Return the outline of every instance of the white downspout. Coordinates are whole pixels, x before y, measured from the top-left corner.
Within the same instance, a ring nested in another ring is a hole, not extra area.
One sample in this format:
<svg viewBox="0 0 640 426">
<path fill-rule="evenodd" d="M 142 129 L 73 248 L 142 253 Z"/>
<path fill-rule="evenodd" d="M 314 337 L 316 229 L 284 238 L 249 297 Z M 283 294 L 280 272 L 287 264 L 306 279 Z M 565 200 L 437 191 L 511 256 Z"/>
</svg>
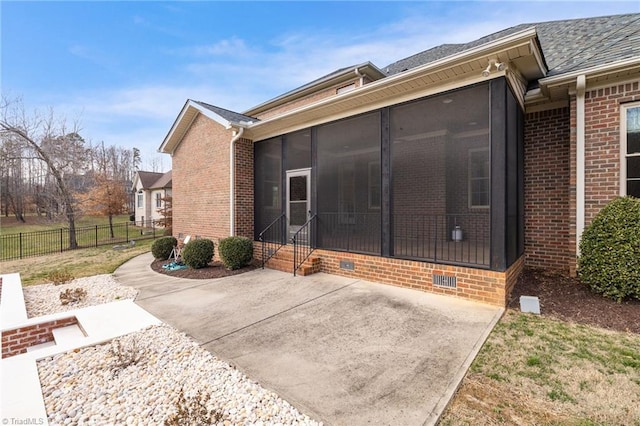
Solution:
<svg viewBox="0 0 640 426">
<path fill-rule="evenodd" d="M 362 87 L 364 84 L 364 74 L 361 73 L 357 67 L 353 69 L 355 73 L 360 79 L 359 83 L 359 87 Z"/>
<path fill-rule="evenodd" d="M 237 131 L 234 131 L 235 134 L 232 138 L 230 142 L 230 153 L 229 155 L 230 169 L 230 236 L 235 236 L 235 142 L 242 137 L 244 131 L 244 127 L 239 126 Z"/>
<path fill-rule="evenodd" d="M 580 254 L 579 246 L 581 238 L 585 225 L 585 101 L 586 79 L 585 75 L 581 75 L 577 77 L 576 86 L 576 255 Z"/>
</svg>

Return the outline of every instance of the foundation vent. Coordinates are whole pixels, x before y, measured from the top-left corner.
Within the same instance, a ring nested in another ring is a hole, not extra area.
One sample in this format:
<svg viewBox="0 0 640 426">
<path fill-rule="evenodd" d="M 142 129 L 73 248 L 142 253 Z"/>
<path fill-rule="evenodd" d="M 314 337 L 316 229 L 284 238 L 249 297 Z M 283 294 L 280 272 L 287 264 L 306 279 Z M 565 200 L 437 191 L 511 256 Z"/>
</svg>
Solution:
<svg viewBox="0 0 640 426">
<path fill-rule="evenodd" d="M 447 276 L 443 275 L 433 274 L 433 285 L 438 287 L 449 288 L 457 288 L 457 278 L 454 276 Z"/>
<path fill-rule="evenodd" d="M 340 268 L 343 269 L 353 271 L 355 270 L 355 267 L 354 262 L 345 260 L 341 260 L 340 263 Z"/>
</svg>

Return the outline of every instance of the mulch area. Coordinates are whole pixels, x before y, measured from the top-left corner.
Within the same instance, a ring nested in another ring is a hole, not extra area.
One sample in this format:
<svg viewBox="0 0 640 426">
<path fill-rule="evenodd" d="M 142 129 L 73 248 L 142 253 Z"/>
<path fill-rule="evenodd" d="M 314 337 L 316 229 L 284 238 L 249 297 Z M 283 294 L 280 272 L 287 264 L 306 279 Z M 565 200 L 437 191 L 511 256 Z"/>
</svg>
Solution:
<svg viewBox="0 0 640 426">
<path fill-rule="evenodd" d="M 519 310 L 519 299 L 521 295 L 532 296 L 537 296 L 540 301 L 542 315 L 552 316 L 567 321 L 596 326 L 613 330 L 631 332 L 640 334 L 640 300 L 630 300 L 619 303 L 591 292 L 586 285 L 581 284 L 578 279 L 542 270 L 532 269 L 526 269 L 521 275 L 512 293 L 509 308 Z M 214 261 L 204 268 L 194 269 L 189 268 L 176 271 L 168 271 L 161 266 L 170 261 L 164 260 L 156 260 L 150 266 L 156 272 L 182 278 L 201 279 L 219 278 L 243 273 L 260 267 L 258 262 L 237 270 L 228 270 L 220 261 Z"/>
<path fill-rule="evenodd" d="M 181 278 L 200 279 L 207 279 L 220 278 L 240 274 L 255 269 L 260 266 L 255 262 L 252 264 L 236 270 L 229 270 L 219 261 L 213 261 L 206 267 L 198 269 L 189 268 L 175 271 L 168 271 L 161 266 L 171 262 L 168 260 L 155 260 L 151 265 L 151 269 L 159 273 Z"/>
<path fill-rule="evenodd" d="M 627 300 L 620 303 L 591 292 L 589 288 L 577 279 L 537 269 L 526 269 L 520 277 L 512 293 L 509 307 L 519 311 L 519 299 L 521 295 L 532 296 L 537 296 L 540 301 L 542 315 L 549 315 L 567 321 L 595 326 L 618 331 L 632 332 L 640 334 L 640 300 Z"/>
</svg>

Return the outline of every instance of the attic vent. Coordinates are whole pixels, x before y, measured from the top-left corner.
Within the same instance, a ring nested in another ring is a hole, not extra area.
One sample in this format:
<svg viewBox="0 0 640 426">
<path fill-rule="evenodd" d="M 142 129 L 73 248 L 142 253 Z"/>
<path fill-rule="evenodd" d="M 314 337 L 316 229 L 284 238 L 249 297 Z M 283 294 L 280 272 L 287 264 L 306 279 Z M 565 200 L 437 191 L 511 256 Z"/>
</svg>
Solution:
<svg viewBox="0 0 640 426">
<path fill-rule="evenodd" d="M 336 90 L 336 94 L 340 94 L 348 92 L 355 89 L 356 88 L 356 84 L 355 83 L 351 83 L 351 84 L 337 88 Z"/>
<path fill-rule="evenodd" d="M 457 278 L 454 276 L 449 276 L 433 274 L 433 285 L 438 287 L 451 288 L 457 288 Z"/>
</svg>

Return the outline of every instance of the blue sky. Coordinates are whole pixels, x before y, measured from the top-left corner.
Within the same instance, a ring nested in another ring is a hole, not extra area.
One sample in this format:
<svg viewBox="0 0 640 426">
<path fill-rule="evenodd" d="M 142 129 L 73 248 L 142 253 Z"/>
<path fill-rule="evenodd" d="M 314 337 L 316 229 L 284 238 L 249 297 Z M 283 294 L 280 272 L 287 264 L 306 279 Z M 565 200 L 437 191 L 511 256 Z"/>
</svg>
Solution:
<svg viewBox="0 0 640 426">
<path fill-rule="evenodd" d="M 141 149 L 144 169 L 161 158 L 164 170 L 170 168 L 170 158 L 156 151 L 187 98 L 199 100 L 240 112 L 339 68 L 367 61 L 382 67 L 399 59 L 443 43 L 467 42 L 499 30 L 523 23 L 627 13 L 640 13 L 640 1 L 617 2 L 505 2 L 501 1 L 447 2 L 159 2 L 58 2 L 0 1 L 1 37 L 1 92 L 11 97 L 21 96 L 28 110 L 52 108 L 70 120 L 79 119 L 84 137 L 90 141 Z"/>
</svg>

